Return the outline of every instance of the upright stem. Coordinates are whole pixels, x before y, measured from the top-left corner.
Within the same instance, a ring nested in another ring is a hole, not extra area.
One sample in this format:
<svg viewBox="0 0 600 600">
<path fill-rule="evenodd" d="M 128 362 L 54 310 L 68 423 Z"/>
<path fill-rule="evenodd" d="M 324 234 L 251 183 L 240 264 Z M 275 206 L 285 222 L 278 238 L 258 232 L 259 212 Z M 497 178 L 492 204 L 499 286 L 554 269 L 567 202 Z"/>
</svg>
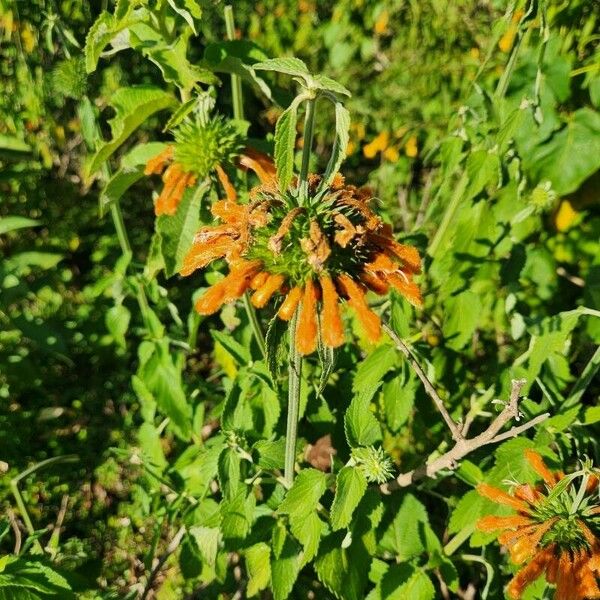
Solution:
<svg viewBox="0 0 600 600">
<path fill-rule="evenodd" d="M 315 113 L 316 98 L 312 98 L 307 101 L 306 106 L 304 129 L 303 151 L 302 158 L 301 169 L 299 179 L 299 184 L 301 201 L 304 202 L 308 199 L 308 175 L 310 159 L 313 141 Z"/>
<path fill-rule="evenodd" d="M 302 358 L 296 347 L 296 341 L 298 317 L 301 309 L 300 304 L 290 322 L 289 333 L 289 352 L 288 359 L 289 365 L 288 388 L 288 404 L 284 479 L 289 486 L 293 483 L 296 451 L 297 433 L 299 410 Z M 313 139 L 316 97 L 307 100 L 304 130 L 304 139 L 301 169 L 299 176 L 300 203 L 305 203 L 308 199 L 308 172 Z"/>
<path fill-rule="evenodd" d="M 286 439 L 284 479 L 290 487 L 294 481 L 297 435 L 297 431 L 299 412 L 301 372 L 302 366 L 302 358 L 296 347 L 296 338 L 299 309 L 297 309 L 290 322 L 289 335 L 289 368 L 288 391 L 288 405 Z"/>
<path fill-rule="evenodd" d="M 118 239 L 121 250 L 124 255 L 131 255 L 132 252 L 130 243 L 124 223 L 124 221 L 120 205 L 118 201 L 114 201 L 111 205 L 111 215 Z M 144 323 L 147 327 L 148 319 L 149 306 L 145 291 L 141 283 L 136 286 L 136 295 Z"/>
<path fill-rule="evenodd" d="M 250 301 L 247 291 L 243 297 L 244 305 L 253 333 L 262 355 L 266 357 L 266 344 L 263 332 L 255 310 Z M 237 75 L 233 74 L 231 76 L 232 101 L 234 118 L 238 120 L 244 120 L 244 114 L 243 95 L 241 78 Z M 230 41 L 235 39 L 235 29 L 233 13 L 233 9 L 231 5 L 227 5 L 224 9 L 224 14 L 227 37 Z"/>
</svg>

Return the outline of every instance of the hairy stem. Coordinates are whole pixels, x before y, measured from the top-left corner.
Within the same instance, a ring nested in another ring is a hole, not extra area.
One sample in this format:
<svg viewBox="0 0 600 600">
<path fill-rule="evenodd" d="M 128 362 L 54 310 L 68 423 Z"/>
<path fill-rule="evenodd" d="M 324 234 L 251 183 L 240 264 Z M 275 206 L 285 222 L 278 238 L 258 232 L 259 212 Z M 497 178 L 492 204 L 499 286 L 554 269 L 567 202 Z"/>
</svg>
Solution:
<svg viewBox="0 0 600 600">
<path fill-rule="evenodd" d="M 250 301 L 247 291 L 243 297 L 244 306 L 255 338 L 263 357 L 266 357 L 266 348 L 265 337 L 255 310 Z M 243 92 L 241 79 L 238 75 L 232 74 L 231 81 L 233 112 L 234 118 L 238 120 L 244 120 Z M 233 12 L 233 6 L 227 5 L 224 9 L 224 14 L 227 38 L 230 40 L 235 40 L 235 28 Z M 245 173 L 242 178 L 245 182 Z"/>
<path fill-rule="evenodd" d="M 308 174 L 313 141 L 315 113 L 316 98 L 309 98 L 306 104 L 306 108 L 304 128 L 303 149 L 301 167 L 299 178 L 300 199 L 304 203 L 308 198 Z"/>
<path fill-rule="evenodd" d="M 300 380 L 302 365 L 302 358 L 296 348 L 296 339 L 298 316 L 300 308 L 299 307 L 290 322 L 289 335 L 289 360 L 288 397 L 288 408 L 286 437 L 284 478 L 289 487 L 293 482 L 296 451 L 297 431 L 299 413 L 300 391 Z"/>
</svg>

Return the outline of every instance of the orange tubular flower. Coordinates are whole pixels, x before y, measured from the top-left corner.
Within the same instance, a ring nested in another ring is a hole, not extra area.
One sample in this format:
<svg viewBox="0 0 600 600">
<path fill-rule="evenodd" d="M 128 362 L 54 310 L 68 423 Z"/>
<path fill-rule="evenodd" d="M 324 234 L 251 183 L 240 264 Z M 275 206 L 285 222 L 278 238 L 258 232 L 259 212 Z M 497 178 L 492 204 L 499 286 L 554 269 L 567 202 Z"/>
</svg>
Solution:
<svg viewBox="0 0 600 600">
<path fill-rule="evenodd" d="M 370 208 L 370 192 L 346 184 L 339 174 L 328 186 L 316 174 L 309 177 L 308 198 L 300 203 L 295 185 L 283 192 L 279 190 L 275 168 L 270 158 L 254 150 L 245 149 L 238 160 L 241 167 L 255 172 L 262 184 L 250 191 L 249 201 L 243 205 L 236 200 L 234 191 L 226 186 L 227 199 L 214 203 L 211 211 L 219 223 L 200 228 L 183 263 L 181 275 L 187 275 L 219 259 L 225 259 L 232 273 L 239 263 L 252 265 L 252 277 L 243 276 L 244 288 L 254 290 L 251 300 L 254 307 L 263 308 L 276 296 L 284 296 L 276 315 L 287 322 L 299 310 L 296 341 L 297 350 L 304 355 L 314 352 L 319 339 L 328 347 L 336 348 L 344 343 L 344 329 L 340 308 L 344 300 L 355 313 L 370 342 L 377 342 L 381 335 L 381 320 L 368 306 L 366 295 L 368 290 L 381 295 L 393 287 L 417 307 L 422 305 L 420 290 L 412 278 L 420 272 L 420 258 L 417 249 L 394 241 L 391 230 Z M 232 285 L 229 276 L 205 292 L 208 300 L 200 299 L 196 308 L 205 314 L 216 311 L 222 304 L 240 296 L 220 291 Z"/>
<path fill-rule="evenodd" d="M 514 600 L 520 599 L 528 586 L 544 574 L 548 582 L 556 586 L 555 600 L 583 600 L 600 599 L 598 580 L 600 576 L 600 539 L 597 533 L 599 524 L 595 520 L 599 507 L 593 505 L 592 489 L 589 485 L 590 480 L 598 481 L 596 475 L 591 475 L 584 479 L 577 493 L 574 482 L 577 476 L 582 477 L 584 471 L 571 475 L 567 486 L 557 484 L 564 477 L 563 473 L 551 471 L 538 453 L 532 450 L 525 450 L 525 457 L 546 485 L 535 488 L 527 484 L 520 485 L 510 494 L 486 484 L 480 484 L 477 489 L 480 494 L 493 501 L 516 510 L 518 514 L 507 516 L 488 516 L 479 520 L 476 528 L 486 532 L 499 530 L 498 542 L 506 546 L 514 563 L 524 565 L 517 573 L 507 587 L 507 596 Z"/>
</svg>

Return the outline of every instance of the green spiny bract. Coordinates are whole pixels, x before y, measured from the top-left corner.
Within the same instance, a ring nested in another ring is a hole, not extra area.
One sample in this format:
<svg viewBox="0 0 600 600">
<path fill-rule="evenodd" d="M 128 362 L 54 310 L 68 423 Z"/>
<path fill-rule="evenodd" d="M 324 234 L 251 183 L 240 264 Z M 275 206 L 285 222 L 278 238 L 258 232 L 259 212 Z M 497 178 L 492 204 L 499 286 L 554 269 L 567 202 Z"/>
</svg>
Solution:
<svg viewBox="0 0 600 600">
<path fill-rule="evenodd" d="M 246 127 L 244 123 L 237 121 L 227 120 L 220 115 L 204 122 L 198 118 L 184 122 L 174 131 L 175 145 L 175 162 L 180 163 L 185 171 L 197 175 L 199 179 L 204 179 L 219 165 L 232 162 L 242 150 Z"/>
</svg>

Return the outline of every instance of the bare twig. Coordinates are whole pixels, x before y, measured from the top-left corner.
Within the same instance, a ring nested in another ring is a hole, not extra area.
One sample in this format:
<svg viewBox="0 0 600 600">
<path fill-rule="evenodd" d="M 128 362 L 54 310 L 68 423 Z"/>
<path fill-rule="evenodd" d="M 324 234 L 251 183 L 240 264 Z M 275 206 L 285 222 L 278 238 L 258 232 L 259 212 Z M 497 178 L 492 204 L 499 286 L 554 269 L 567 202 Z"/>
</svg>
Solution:
<svg viewBox="0 0 600 600">
<path fill-rule="evenodd" d="M 454 469 L 459 461 L 468 454 L 481 447 L 490 444 L 494 444 L 519 434 L 543 421 L 549 417 L 549 413 L 545 413 L 520 426 L 514 427 L 503 433 L 499 433 L 504 426 L 512 419 L 519 420 L 519 409 L 518 404 L 520 392 L 526 381 L 522 379 L 512 381 L 510 399 L 503 410 L 490 424 L 486 430 L 471 439 L 461 439 L 456 442 L 453 448 L 446 453 L 414 470 L 401 474 L 392 482 L 380 486 L 381 491 L 386 494 L 410 484 L 425 477 L 433 477 L 440 471 L 446 469 Z"/>
<path fill-rule="evenodd" d="M 452 434 L 453 439 L 457 442 L 464 440 L 462 433 L 460 428 L 450 415 L 435 388 L 417 361 L 408 347 L 393 330 L 390 326 L 384 323 L 382 327 L 397 347 L 405 356 L 413 369 L 423 384 L 426 392 L 430 397 L 446 423 Z"/>
<path fill-rule="evenodd" d="M 180 544 L 186 531 L 186 526 L 181 526 L 168 545 L 165 551 L 156 562 L 149 576 L 145 587 L 140 597 L 140 600 L 145 600 L 150 592 L 155 579 L 170 555 L 176 551 Z"/>
<path fill-rule="evenodd" d="M 16 517 L 12 509 L 8 508 L 7 513 L 14 534 L 15 540 L 15 544 L 13 554 L 17 555 L 20 553 L 22 541 L 22 537 L 20 528 Z"/>
</svg>

